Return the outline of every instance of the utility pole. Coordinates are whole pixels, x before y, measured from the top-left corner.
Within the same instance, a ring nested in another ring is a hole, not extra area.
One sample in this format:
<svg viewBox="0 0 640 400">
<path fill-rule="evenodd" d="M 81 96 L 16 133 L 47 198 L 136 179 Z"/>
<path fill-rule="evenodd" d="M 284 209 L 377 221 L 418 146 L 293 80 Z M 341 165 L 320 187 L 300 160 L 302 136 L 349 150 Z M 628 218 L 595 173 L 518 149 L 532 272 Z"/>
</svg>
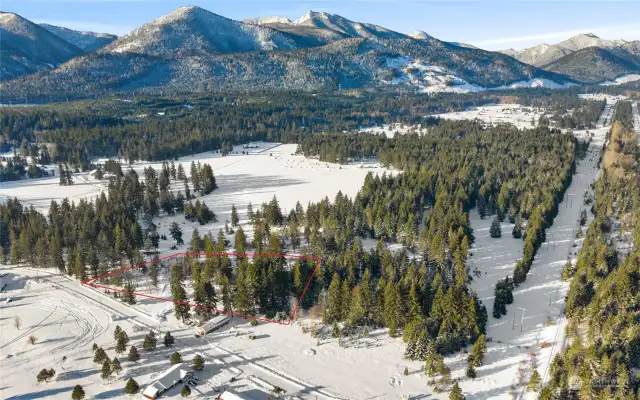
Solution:
<svg viewBox="0 0 640 400">
<path fill-rule="evenodd" d="M 521 325 L 521 332 L 523 331 L 524 315 L 525 310 L 526 310 L 525 308 L 517 307 L 515 307 L 522 310 Z M 515 309 L 514 311 L 514 319 L 515 317 Z"/>
</svg>

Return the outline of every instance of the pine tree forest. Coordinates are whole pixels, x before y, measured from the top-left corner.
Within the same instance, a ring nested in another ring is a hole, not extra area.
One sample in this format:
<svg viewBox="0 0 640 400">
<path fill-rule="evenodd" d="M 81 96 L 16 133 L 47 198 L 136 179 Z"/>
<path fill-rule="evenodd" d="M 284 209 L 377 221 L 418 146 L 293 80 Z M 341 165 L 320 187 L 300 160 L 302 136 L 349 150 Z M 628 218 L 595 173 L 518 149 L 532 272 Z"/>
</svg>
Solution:
<svg viewBox="0 0 640 400">
<path fill-rule="evenodd" d="M 403 172 L 367 176 L 354 199 L 339 193 L 334 198 L 297 206 L 284 216 L 276 198 L 251 210 L 252 237 L 246 238 L 241 226 L 236 228 L 231 241 L 224 232 L 194 233 L 189 244 L 191 252 L 224 253 L 234 247 L 237 253 L 283 254 L 287 249 L 321 258 L 321 267 L 313 277 L 301 305 L 302 312 L 320 308 L 324 324 L 336 326 L 344 332 L 370 327 L 387 327 L 391 336 L 402 336 L 407 344 L 406 357 L 423 361 L 430 351 L 441 354 L 453 353 L 486 333 L 487 308 L 467 286 L 471 279 L 465 262 L 474 239 L 467 212 L 476 206 L 486 217 L 526 219 L 523 265 L 530 265 L 537 247 L 544 239 L 544 229 L 550 224 L 574 169 L 576 141 L 572 136 L 545 127 L 524 131 L 504 126 L 486 129 L 477 123 L 430 120 L 428 134 L 407 134 L 390 139 L 374 135 L 318 134 L 303 137 L 299 150 L 311 157 L 344 141 L 348 157 L 364 152 L 376 155 L 383 164 Z M 0 206 L 2 249 L 9 262 L 52 267 L 84 281 L 154 257 L 159 241 L 152 218 L 183 212 L 186 219 L 204 224 L 215 219 L 203 202 L 192 202 L 196 194 L 207 194 L 218 187 L 209 166 L 192 164 L 190 178 L 165 161 L 160 171 L 146 168 L 143 181 L 131 170 L 124 173 L 113 163 L 108 168 L 115 171 L 107 192 L 92 202 L 52 202 L 47 216 L 11 200 Z M 289 261 L 282 257 L 236 257 L 205 256 L 184 258 L 174 266 L 161 265 L 170 277 L 173 299 L 188 300 L 185 282 L 193 282 L 195 307 L 176 303 L 175 316 L 181 320 L 210 318 L 210 306 L 242 314 L 257 314 L 286 319 L 312 275 L 316 264 L 306 260 Z M 102 280 L 106 283 L 135 289 L 137 282 L 131 273 L 122 273 Z M 405 251 L 393 254 L 384 245 L 395 242 L 404 245 Z M 362 240 L 369 238 L 378 242 L 371 251 L 364 251 Z M 183 239 L 178 225 L 170 234 L 179 244 Z M 169 190 L 183 179 L 185 193 Z M 158 271 L 154 266 L 148 272 L 157 283 Z"/>
</svg>

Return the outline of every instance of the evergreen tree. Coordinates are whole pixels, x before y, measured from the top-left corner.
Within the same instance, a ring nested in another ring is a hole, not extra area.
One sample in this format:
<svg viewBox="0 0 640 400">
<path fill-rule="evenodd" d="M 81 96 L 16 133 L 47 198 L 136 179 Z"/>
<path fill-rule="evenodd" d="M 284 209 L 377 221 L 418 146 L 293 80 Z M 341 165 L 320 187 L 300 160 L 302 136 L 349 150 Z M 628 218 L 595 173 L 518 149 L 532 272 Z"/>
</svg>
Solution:
<svg viewBox="0 0 640 400">
<path fill-rule="evenodd" d="M 54 369 L 42 369 L 38 374 L 36 378 L 37 378 L 37 382 L 47 382 L 54 377 L 56 373 Z"/>
<path fill-rule="evenodd" d="M 474 344 L 472 348 L 472 352 L 471 356 L 472 360 L 471 363 L 474 367 L 478 367 L 482 365 L 483 359 L 487 349 L 486 344 L 486 340 L 485 335 L 480 335 Z"/>
<path fill-rule="evenodd" d="M 244 268 L 239 266 L 237 275 L 236 280 L 236 285 L 234 297 L 234 306 L 237 311 L 241 314 L 247 315 L 252 313 L 252 303 L 248 293 L 247 288 L 244 277 Z"/>
<path fill-rule="evenodd" d="M 360 286 L 355 286 L 352 292 L 348 315 L 347 319 L 350 326 L 356 326 L 364 320 L 365 316 L 365 311 L 363 301 L 363 297 L 361 294 L 361 290 Z"/>
<path fill-rule="evenodd" d="M 541 383 L 542 383 L 540 375 L 537 370 L 538 369 L 534 369 L 534 370 L 527 385 L 527 391 L 532 392 L 537 392 L 540 388 Z"/>
<path fill-rule="evenodd" d="M 184 180 L 186 177 L 182 164 L 178 164 L 176 178 L 178 180 Z"/>
<path fill-rule="evenodd" d="M 217 296 L 214 287 L 210 281 L 201 279 L 198 283 L 194 290 L 194 301 L 198 307 L 193 307 L 196 314 L 201 320 L 205 320 L 213 316 L 213 310 L 217 304 Z"/>
<path fill-rule="evenodd" d="M 171 355 L 170 360 L 171 364 L 177 364 L 182 362 L 182 358 L 180 354 L 181 353 L 175 352 Z"/>
<path fill-rule="evenodd" d="M 472 380 L 476 378 L 476 372 L 473 363 L 469 362 L 467 368 L 465 372 L 465 375 Z"/>
<path fill-rule="evenodd" d="M 117 340 L 120 335 L 121 331 L 122 333 L 122 328 L 118 325 L 117 324 L 114 330 L 114 339 Z"/>
<path fill-rule="evenodd" d="M 151 280 L 151 284 L 156 290 L 158 286 L 158 269 L 157 262 L 152 262 L 149 267 L 149 276 Z"/>
<path fill-rule="evenodd" d="M 190 177 L 193 187 L 194 192 L 200 192 L 201 190 L 201 183 L 198 169 L 194 161 L 192 161 L 190 169 Z"/>
<path fill-rule="evenodd" d="M 453 386 L 449 395 L 449 400 L 465 400 L 465 398 L 462 393 L 462 391 L 457 381 L 455 381 Z"/>
<path fill-rule="evenodd" d="M 514 226 L 512 233 L 513 238 L 521 238 L 522 236 L 522 231 L 523 229 L 521 216 L 520 218 L 519 214 L 516 218 Z"/>
<path fill-rule="evenodd" d="M 85 393 L 81 385 L 76 385 L 73 390 L 72 393 L 72 400 L 83 400 L 85 397 Z"/>
<path fill-rule="evenodd" d="M 341 321 L 342 317 L 342 310 L 341 285 L 340 278 L 337 273 L 334 273 L 330 284 L 328 289 L 327 298 L 328 323 L 337 322 Z"/>
<path fill-rule="evenodd" d="M 232 204 L 231 215 L 231 223 L 233 227 L 234 227 L 238 226 L 239 220 L 236 209 L 235 204 Z"/>
<path fill-rule="evenodd" d="M 181 392 L 181 397 L 187 397 L 191 395 L 191 391 L 188 385 L 183 385 Z"/>
<path fill-rule="evenodd" d="M 204 368 L 205 363 L 204 358 L 200 355 L 196 355 L 193 360 L 194 364 L 193 365 L 193 369 L 197 371 L 202 371 Z"/>
<path fill-rule="evenodd" d="M 250 201 L 247 207 L 247 216 L 248 220 L 252 223 L 254 222 L 254 215 L 253 208 L 251 203 Z"/>
<path fill-rule="evenodd" d="M 157 342 L 156 338 L 152 331 L 150 333 L 146 335 L 143 342 L 143 346 L 144 350 L 148 351 L 152 351 L 155 350 Z"/>
<path fill-rule="evenodd" d="M 135 346 L 131 346 L 128 355 L 128 359 L 129 361 L 136 362 L 140 359 L 140 355 L 136 347 Z"/>
<path fill-rule="evenodd" d="M 79 281 L 84 281 L 87 279 L 86 270 L 83 258 L 79 248 L 76 250 L 75 257 L 75 263 L 74 272 L 76 279 L 81 280 Z"/>
<path fill-rule="evenodd" d="M 126 350 L 126 340 L 124 336 L 122 335 L 120 335 L 117 340 L 116 343 L 115 350 L 117 354 L 121 354 L 125 352 Z"/>
<path fill-rule="evenodd" d="M 102 366 L 101 373 L 100 375 L 103 380 L 107 380 L 111 378 L 112 373 L 111 364 L 109 360 L 107 360 L 109 359 L 105 360 Z"/>
<path fill-rule="evenodd" d="M 182 238 L 182 231 L 178 224 L 175 221 L 171 223 L 169 230 L 170 235 L 176 242 L 179 245 L 183 244 L 184 242 Z"/>
<path fill-rule="evenodd" d="M 226 275 L 222 275 L 220 284 L 222 293 L 222 297 L 223 309 L 226 312 L 231 312 L 233 309 L 231 286 L 229 280 Z"/>
<path fill-rule="evenodd" d="M 167 332 L 164 337 L 164 346 L 167 347 L 172 347 L 175 341 L 175 340 L 171 334 L 170 332 Z"/>
<path fill-rule="evenodd" d="M 101 348 L 103 347 L 99 347 L 95 352 L 93 362 L 100 364 L 104 363 L 104 361 L 108 358 L 105 351 Z"/>
<path fill-rule="evenodd" d="M 139 387 L 138 383 L 132 378 L 130 378 L 127 382 L 124 389 L 126 394 L 137 394 L 140 388 Z"/>
<path fill-rule="evenodd" d="M 425 374 L 429 377 L 433 377 L 437 374 L 438 370 L 438 356 L 436 346 L 434 340 L 428 340 L 425 353 Z"/>
<path fill-rule="evenodd" d="M 111 362 L 111 369 L 117 376 L 121 371 L 122 373 L 122 368 L 120 363 L 118 359 L 114 357 L 114 358 Z"/>
<path fill-rule="evenodd" d="M 122 301 L 125 303 L 132 305 L 136 304 L 137 300 L 136 301 L 136 296 L 134 293 L 136 289 L 136 288 L 133 282 L 130 281 L 124 284 L 124 290 L 122 293 Z"/>
<path fill-rule="evenodd" d="M 501 227 L 499 218 L 496 216 L 493 220 L 490 227 L 490 236 L 493 238 L 500 238 L 502 233 L 501 231 Z"/>
</svg>

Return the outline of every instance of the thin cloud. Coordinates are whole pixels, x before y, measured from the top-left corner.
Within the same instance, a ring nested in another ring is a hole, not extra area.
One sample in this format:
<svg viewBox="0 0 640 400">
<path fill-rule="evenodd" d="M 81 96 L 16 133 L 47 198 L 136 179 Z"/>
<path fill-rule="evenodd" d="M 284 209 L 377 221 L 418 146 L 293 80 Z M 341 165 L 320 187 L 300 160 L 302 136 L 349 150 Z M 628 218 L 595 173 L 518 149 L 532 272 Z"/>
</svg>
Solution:
<svg viewBox="0 0 640 400">
<path fill-rule="evenodd" d="M 577 30 L 561 31 L 529 35 L 513 36 L 476 41 L 471 41 L 474 45 L 481 46 L 508 45 L 512 46 L 516 44 L 538 43 L 542 41 L 554 39 L 559 39 L 560 41 L 579 34 L 592 33 L 601 35 L 605 35 L 609 38 L 631 40 L 640 37 L 640 25 L 637 25 L 587 28 Z"/>
<path fill-rule="evenodd" d="M 114 34 L 120 36 L 124 35 L 135 29 L 129 26 L 108 24 L 98 22 L 82 21 L 83 22 L 67 20 L 52 20 L 46 19 L 42 20 L 38 19 L 38 20 L 33 21 L 37 23 L 44 23 L 75 30 Z"/>
</svg>

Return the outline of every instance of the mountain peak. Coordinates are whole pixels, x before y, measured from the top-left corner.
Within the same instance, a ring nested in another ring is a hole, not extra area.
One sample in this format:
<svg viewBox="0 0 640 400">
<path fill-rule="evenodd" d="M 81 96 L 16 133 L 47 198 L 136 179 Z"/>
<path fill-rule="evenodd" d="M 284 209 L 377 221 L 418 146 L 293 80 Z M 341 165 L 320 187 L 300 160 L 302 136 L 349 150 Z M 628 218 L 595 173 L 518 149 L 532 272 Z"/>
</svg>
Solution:
<svg viewBox="0 0 640 400">
<path fill-rule="evenodd" d="M 337 16 L 325 12 L 321 12 L 310 10 L 302 16 L 302 17 L 295 21 L 296 24 L 300 24 L 317 19 L 327 20 Z"/>
<path fill-rule="evenodd" d="M 421 30 L 418 30 L 411 32 L 407 35 L 415 39 L 420 39 L 422 40 L 432 38 L 432 36 Z"/>
<path fill-rule="evenodd" d="M 82 50 L 42 27 L 14 13 L 0 12 L 0 48 L 2 48 L 2 67 L 0 80 L 5 80 L 17 76 L 44 70 L 48 70 L 72 58 L 83 54 Z"/>
<path fill-rule="evenodd" d="M 127 35 L 117 40 L 100 50 L 105 53 L 132 53 L 171 58 L 186 56 L 201 56 L 206 55 L 264 50 L 291 50 L 297 48 L 296 42 L 289 37 L 276 30 L 254 24 L 237 21 L 219 15 L 197 6 L 187 6 L 177 8 L 171 13 L 141 26 Z"/>
</svg>

